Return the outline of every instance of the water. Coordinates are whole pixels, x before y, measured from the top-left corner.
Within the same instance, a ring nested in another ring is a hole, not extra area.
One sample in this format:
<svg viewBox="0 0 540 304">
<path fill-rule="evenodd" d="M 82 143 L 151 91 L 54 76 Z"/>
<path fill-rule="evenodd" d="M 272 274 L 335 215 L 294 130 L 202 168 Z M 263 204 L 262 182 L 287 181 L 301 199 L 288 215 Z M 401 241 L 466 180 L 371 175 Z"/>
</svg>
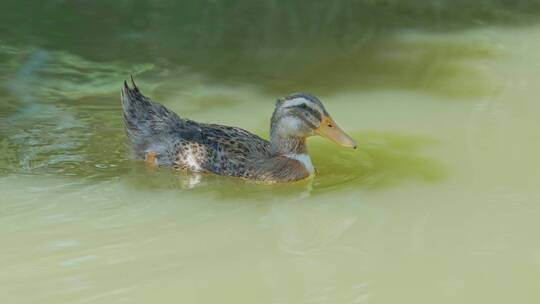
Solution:
<svg viewBox="0 0 540 304">
<path fill-rule="evenodd" d="M 540 247 L 536 233 L 539 229 L 540 131 L 540 41 L 540 7 L 536 1 L 515 1 L 510 5 L 495 1 L 361 1 L 347 4 L 300 1 L 284 5 L 270 0 L 256 3 L 241 0 L 228 2 L 123 1 L 112 4 L 56 1 L 35 3 L 3 2 L 0 44 L 0 267 L 0 303 L 533 303 L 539 301 Z M 153 170 L 126 158 L 119 102 L 120 84 L 132 73 L 144 92 L 184 116 L 201 121 L 237 125 L 266 137 L 275 99 L 295 91 L 310 91 L 321 98 L 338 123 L 359 142 L 359 150 L 346 150 L 320 138 L 309 139 L 309 148 L 319 175 L 311 180 L 285 185 L 262 185 L 225 177 L 200 176 L 163 169 Z"/>
</svg>

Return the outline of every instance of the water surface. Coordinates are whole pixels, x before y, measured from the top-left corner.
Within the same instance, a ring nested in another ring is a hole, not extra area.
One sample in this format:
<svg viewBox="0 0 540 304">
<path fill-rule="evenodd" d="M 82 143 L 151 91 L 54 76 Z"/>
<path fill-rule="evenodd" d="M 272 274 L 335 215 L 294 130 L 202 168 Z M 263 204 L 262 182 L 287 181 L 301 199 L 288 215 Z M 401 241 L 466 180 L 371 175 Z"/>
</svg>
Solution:
<svg viewBox="0 0 540 304">
<path fill-rule="evenodd" d="M 246 1 L 212 2 L 124 1 L 105 7 L 98 3 L 56 1 L 30 4 L 6 1 L 0 15 L 6 21 L 0 35 L 0 156 L 0 303 L 13 303 L 532 303 L 540 300 L 537 284 L 540 275 L 539 208 L 540 152 L 540 44 L 539 5 L 534 1 L 515 1 L 508 5 L 495 1 L 360 1 L 349 4 L 328 4 L 300 1 L 285 5 L 269 0 L 256 4 Z M 144 93 L 190 119 L 240 126 L 266 138 L 275 99 L 296 91 L 310 91 L 321 98 L 337 122 L 359 142 L 359 150 L 346 150 L 320 138 L 309 139 L 309 149 L 319 174 L 313 179 L 285 185 L 262 185 L 231 178 L 175 172 L 167 169 L 152 170 L 126 157 L 119 96 L 121 82 L 132 73 Z"/>
</svg>

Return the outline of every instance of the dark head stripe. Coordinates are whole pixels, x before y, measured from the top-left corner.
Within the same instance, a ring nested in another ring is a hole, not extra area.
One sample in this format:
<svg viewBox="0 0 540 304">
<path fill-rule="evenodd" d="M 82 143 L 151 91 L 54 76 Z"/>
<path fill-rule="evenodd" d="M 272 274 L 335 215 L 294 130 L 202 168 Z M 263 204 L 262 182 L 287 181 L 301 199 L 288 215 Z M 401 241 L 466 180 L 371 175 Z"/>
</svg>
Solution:
<svg viewBox="0 0 540 304">
<path fill-rule="evenodd" d="M 306 123 L 310 128 L 315 129 L 317 128 L 317 126 L 313 124 L 310 120 L 303 117 L 300 117 L 300 119 Z"/>
<path fill-rule="evenodd" d="M 309 113 L 318 120 L 321 121 L 322 119 L 321 113 L 316 110 L 306 105 L 299 105 L 295 107 L 303 110 Z"/>
</svg>

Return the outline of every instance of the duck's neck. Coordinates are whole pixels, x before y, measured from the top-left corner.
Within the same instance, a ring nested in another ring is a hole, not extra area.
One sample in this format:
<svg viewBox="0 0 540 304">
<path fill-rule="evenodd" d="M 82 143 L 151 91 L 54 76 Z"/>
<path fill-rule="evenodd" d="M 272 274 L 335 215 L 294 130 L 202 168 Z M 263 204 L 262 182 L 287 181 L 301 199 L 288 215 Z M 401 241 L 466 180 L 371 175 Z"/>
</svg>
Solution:
<svg viewBox="0 0 540 304">
<path fill-rule="evenodd" d="M 292 155 L 307 154 L 306 138 L 292 135 L 290 131 L 292 129 L 291 125 L 294 125 L 291 120 L 279 115 L 276 107 L 276 109 L 272 115 L 270 127 L 271 149 L 271 153 L 276 156 L 285 156 Z"/>
<path fill-rule="evenodd" d="M 296 155 L 307 154 L 306 140 L 305 137 L 300 137 L 288 136 L 280 135 L 282 134 L 272 132 L 271 137 L 271 151 L 273 155 L 277 155 L 288 156 Z"/>
<path fill-rule="evenodd" d="M 283 126 L 278 126 L 273 118 L 271 129 L 271 152 L 273 156 L 281 156 L 299 162 L 304 167 L 306 176 L 303 171 L 302 174 L 301 178 L 303 178 L 314 173 L 315 171 L 307 151 L 306 142 L 306 138 L 304 137 L 293 136 L 289 134 Z M 302 171 L 301 169 L 297 173 Z"/>
</svg>

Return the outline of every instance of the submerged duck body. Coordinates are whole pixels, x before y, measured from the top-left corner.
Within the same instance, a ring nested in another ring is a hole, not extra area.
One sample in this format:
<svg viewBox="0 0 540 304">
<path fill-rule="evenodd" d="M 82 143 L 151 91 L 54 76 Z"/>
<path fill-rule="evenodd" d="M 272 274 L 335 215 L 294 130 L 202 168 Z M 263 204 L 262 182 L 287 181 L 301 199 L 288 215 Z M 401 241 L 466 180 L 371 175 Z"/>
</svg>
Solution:
<svg viewBox="0 0 540 304">
<path fill-rule="evenodd" d="M 144 160 L 158 166 L 166 166 L 196 172 L 205 172 L 268 182 L 286 182 L 304 179 L 314 174 L 315 170 L 308 155 L 305 141 L 307 137 L 318 134 L 327 137 L 344 146 L 356 148 L 356 143 L 335 124 L 320 101 L 312 95 L 300 93 L 290 95 L 278 101 L 271 120 L 271 140 L 269 141 L 238 127 L 201 123 L 182 118 L 162 105 L 144 96 L 133 81 L 131 87 L 125 82 L 121 94 L 124 122 L 131 152 L 135 158 Z"/>
</svg>

